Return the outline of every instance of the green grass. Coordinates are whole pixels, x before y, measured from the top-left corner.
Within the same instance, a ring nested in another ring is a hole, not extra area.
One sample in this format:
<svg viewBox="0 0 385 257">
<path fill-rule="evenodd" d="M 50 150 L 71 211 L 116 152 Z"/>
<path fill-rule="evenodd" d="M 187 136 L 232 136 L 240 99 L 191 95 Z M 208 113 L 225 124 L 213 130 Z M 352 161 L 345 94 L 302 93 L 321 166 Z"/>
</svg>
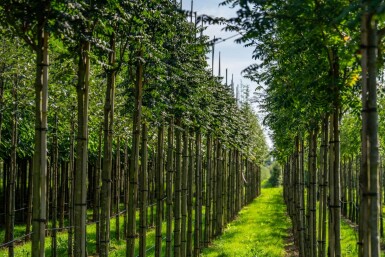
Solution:
<svg viewBox="0 0 385 257">
<path fill-rule="evenodd" d="M 228 224 L 224 234 L 214 241 L 210 247 L 204 250 L 202 256 L 207 257 L 230 257 L 255 256 L 262 257 L 284 256 L 285 238 L 288 238 L 288 230 L 291 225 L 289 218 L 285 215 L 286 209 L 282 197 L 282 188 L 264 188 L 260 197 L 256 199 L 242 210 L 236 220 Z"/>
<path fill-rule="evenodd" d="M 341 225 L 341 245 L 342 255 L 343 257 L 354 256 L 358 256 L 358 247 L 357 243 L 358 239 L 358 235 L 356 231 L 344 220 L 342 220 Z"/>
</svg>

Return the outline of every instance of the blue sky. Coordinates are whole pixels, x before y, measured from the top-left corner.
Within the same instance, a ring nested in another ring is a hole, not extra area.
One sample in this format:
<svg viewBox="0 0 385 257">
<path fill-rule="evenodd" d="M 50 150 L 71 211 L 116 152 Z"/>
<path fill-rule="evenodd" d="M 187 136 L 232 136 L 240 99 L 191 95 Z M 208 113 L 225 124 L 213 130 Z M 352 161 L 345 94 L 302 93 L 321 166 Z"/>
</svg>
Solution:
<svg viewBox="0 0 385 257">
<path fill-rule="evenodd" d="M 224 76 L 226 67 L 228 70 L 229 82 L 231 78 L 231 74 L 234 74 L 234 80 L 235 84 L 239 84 L 241 80 L 245 84 L 252 86 L 254 91 L 253 82 L 242 77 L 240 72 L 255 61 L 251 58 L 253 49 L 251 48 L 246 48 L 243 46 L 234 42 L 236 37 L 215 45 L 215 56 L 214 73 L 218 75 L 218 53 L 221 52 L 221 60 L 222 76 Z M 236 10 L 225 6 L 219 7 L 219 3 L 223 0 L 194 0 L 194 10 L 199 14 L 206 14 L 212 16 L 225 17 L 227 18 L 236 16 L 235 15 Z M 212 39 L 215 35 L 216 38 L 227 38 L 237 34 L 234 32 L 228 32 L 222 31 L 222 27 L 210 25 L 204 33 Z M 190 10 L 191 4 L 191 0 L 183 0 L 183 9 Z M 209 56 L 208 62 L 211 67 L 211 53 Z"/>
<path fill-rule="evenodd" d="M 221 52 L 221 74 L 224 78 L 226 67 L 228 70 L 229 78 L 228 80 L 230 84 L 232 73 L 234 76 L 234 84 L 236 85 L 241 83 L 249 85 L 251 95 L 254 92 L 256 87 L 256 83 L 244 78 L 241 73 L 248 66 L 256 62 L 252 57 L 253 48 L 249 47 L 247 48 L 234 42 L 236 37 L 215 45 L 215 56 L 214 73 L 218 75 L 218 53 Z M 229 18 L 231 17 L 235 17 L 237 9 L 232 9 L 227 6 L 218 6 L 224 0 L 194 0 L 194 11 L 196 11 L 198 15 L 204 14 L 212 16 Z M 210 25 L 204 33 L 212 39 L 215 37 L 224 39 L 232 36 L 236 34 L 235 32 L 226 32 L 221 29 L 224 27 Z M 191 10 L 191 0 L 183 0 L 183 9 L 187 10 Z M 260 111 L 257 104 L 253 104 L 253 106 L 261 120 L 264 115 Z M 272 146 L 271 140 L 267 134 L 267 128 L 264 128 L 265 134 L 269 146 Z M 212 62 L 210 53 L 207 60 L 210 66 Z"/>
</svg>

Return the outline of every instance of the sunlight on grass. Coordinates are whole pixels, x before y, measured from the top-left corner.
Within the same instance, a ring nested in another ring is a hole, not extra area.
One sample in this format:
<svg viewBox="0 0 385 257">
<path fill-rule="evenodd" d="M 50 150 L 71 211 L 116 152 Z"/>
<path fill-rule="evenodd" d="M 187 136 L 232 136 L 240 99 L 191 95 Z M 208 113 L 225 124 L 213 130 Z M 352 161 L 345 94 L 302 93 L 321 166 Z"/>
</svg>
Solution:
<svg viewBox="0 0 385 257">
<path fill-rule="evenodd" d="M 231 256 L 284 256 L 285 239 L 288 235 L 288 230 L 290 226 L 290 222 L 285 213 L 285 208 L 282 197 L 282 188 L 267 188 L 262 190 L 262 195 L 241 211 L 238 218 L 228 225 L 223 235 L 213 242 L 211 246 L 203 251 L 202 256 L 207 257 L 222 256 L 220 257 Z"/>
</svg>

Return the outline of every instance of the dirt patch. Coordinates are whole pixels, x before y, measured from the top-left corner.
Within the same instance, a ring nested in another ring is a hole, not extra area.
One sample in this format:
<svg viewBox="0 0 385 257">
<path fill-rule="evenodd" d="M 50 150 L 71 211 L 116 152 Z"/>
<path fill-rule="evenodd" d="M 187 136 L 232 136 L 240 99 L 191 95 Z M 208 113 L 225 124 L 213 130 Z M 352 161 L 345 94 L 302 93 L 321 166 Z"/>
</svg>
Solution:
<svg viewBox="0 0 385 257">
<path fill-rule="evenodd" d="M 285 239 L 285 257 L 290 257 L 299 256 L 299 253 L 297 247 L 295 246 L 293 233 L 291 228 L 288 229 L 288 234 L 289 234 Z"/>
</svg>

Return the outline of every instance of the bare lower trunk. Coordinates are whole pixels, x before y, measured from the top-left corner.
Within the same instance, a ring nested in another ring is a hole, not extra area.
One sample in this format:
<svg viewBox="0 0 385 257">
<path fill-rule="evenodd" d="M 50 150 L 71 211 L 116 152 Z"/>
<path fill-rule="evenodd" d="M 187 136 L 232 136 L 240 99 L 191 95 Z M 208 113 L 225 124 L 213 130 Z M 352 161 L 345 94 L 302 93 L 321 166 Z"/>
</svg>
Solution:
<svg viewBox="0 0 385 257">
<path fill-rule="evenodd" d="M 128 218 L 126 250 L 126 257 L 134 257 L 135 255 L 136 222 L 136 210 L 138 194 L 138 184 L 139 162 L 140 139 L 141 125 L 142 111 L 143 75 L 143 64 L 140 59 L 143 55 L 141 51 L 138 54 L 139 59 L 138 60 L 136 70 L 135 95 L 135 106 L 133 122 L 133 137 L 132 141 L 131 162 L 129 169 L 130 184 L 129 189 L 129 201 Z"/>
<path fill-rule="evenodd" d="M 157 200 L 156 217 L 156 228 L 155 251 L 155 256 L 160 257 L 162 253 L 162 224 L 163 202 L 163 156 L 164 134 L 164 127 L 162 123 L 158 129 L 157 155 L 156 174 L 156 196 Z"/>
<path fill-rule="evenodd" d="M 140 200 L 140 218 L 139 241 L 139 257 L 146 257 L 146 244 L 147 222 L 147 208 L 148 186 L 148 162 L 147 139 L 147 126 L 145 121 L 142 126 L 142 147 L 141 164 L 140 187 L 141 185 Z"/>
<path fill-rule="evenodd" d="M 88 155 L 87 145 L 88 139 L 88 113 L 89 91 L 90 60 L 89 56 L 90 48 L 90 43 L 85 41 L 80 44 L 79 59 L 78 84 L 77 87 L 78 109 L 78 122 L 77 141 L 76 152 L 77 156 L 76 161 L 76 165 L 74 191 L 74 255 L 78 257 L 87 257 L 86 248 L 86 240 L 87 198 L 87 177 Z"/>
<path fill-rule="evenodd" d="M 199 257 L 200 253 L 201 246 L 200 245 L 200 232 L 201 204 L 201 167 L 202 169 L 201 162 L 201 132 L 198 130 L 196 133 L 196 153 L 195 186 L 195 193 L 196 197 L 195 202 L 195 219 L 194 240 L 194 255 L 195 257 Z"/>
<path fill-rule="evenodd" d="M 379 174 L 378 131 L 377 96 L 376 74 L 377 70 L 376 64 L 377 60 L 377 46 L 378 42 L 377 35 L 377 21 L 374 19 L 375 11 L 371 5 L 371 1 L 364 1 L 361 29 L 361 47 L 362 59 L 361 63 L 362 69 L 362 104 L 363 108 L 362 117 L 362 157 L 360 181 L 362 191 L 361 196 L 360 216 L 359 227 L 360 247 L 359 256 L 371 256 L 375 257 L 380 256 L 379 223 L 380 210 L 379 195 L 380 178 Z"/>
<path fill-rule="evenodd" d="M 111 191 L 112 157 L 112 144 L 113 138 L 114 116 L 115 83 L 115 70 L 109 70 L 107 76 L 107 84 L 104 109 L 104 119 L 103 126 L 104 130 L 103 145 L 103 152 L 102 179 L 100 221 L 100 253 L 101 257 L 105 257 L 108 256 L 110 239 L 110 233 L 111 199 L 112 195 Z M 115 61 L 115 38 L 113 34 L 110 38 L 110 45 L 112 50 L 109 54 L 109 64 L 114 67 Z"/>
<path fill-rule="evenodd" d="M 166 257 L 171 257 L 172 253 L 172 219 L 173 215 L 172 211 L 173 197 L 172 185 L 174 169 L 173 160 L 173 156 L 174 134 L 174 129 L 173 118 L 171 118 L 168 131 L 168 141 L 167 162 L 167 166 L 166 187 L 166 191 L 167 197 L 166 204 L 167 202 L 166 211 L 166 224 L 167 222 L 166 229 Z"/>
<path fill-rule="evenodd" d="M 47 123 L 48 101 L 48 67 L 49 63 L 48 58 L 48 40 L 49 36 L 48 32 L 44 30 L 46 20 L 39 21 L 37 34 L 38 38 L 36 66 L 37 66 L 35 88 L 35 134 L 34 141 L 35 145 L 34 149 L 33 168 L 33 208 L 32 237 L 32 257 L 45 257 L 45 246 L 46 212 L 46 187 L 47 165 Z M 46 5 L 42 8 L 48 8 Z"/>
<path fill-rule="evenodd" d="M 180 118 L 177 118 L 176 123 L 177 127 L 176 134 L 176 144 L 175 173 L 174 190 L 175 194 L 174 211 L 175 212 L 174 217 L 174 257 L 180 257 L 181 248 L 180 243 L 181 245 L 181 177 L 181 173 L 182 165 L 181 167 L 182 155 L 182 149 L 181 145 L 182 141 L 181 124 Z"/>
</svg>

